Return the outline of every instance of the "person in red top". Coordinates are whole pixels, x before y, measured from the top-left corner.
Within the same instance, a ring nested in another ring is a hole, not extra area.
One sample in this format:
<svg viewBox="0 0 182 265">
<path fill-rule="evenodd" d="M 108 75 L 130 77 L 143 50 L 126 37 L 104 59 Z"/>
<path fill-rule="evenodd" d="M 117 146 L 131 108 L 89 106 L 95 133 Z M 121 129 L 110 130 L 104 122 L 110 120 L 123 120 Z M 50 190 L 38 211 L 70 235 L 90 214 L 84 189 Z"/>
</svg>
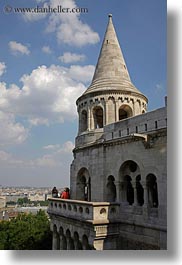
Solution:
<svg viewBox="0 0 182 265">
<path fill-rule="evenodd" d="M 61 198 L 64 199 L 70 199 L 69 188 L 65 188 L 61 195 Z"/>
</svg>

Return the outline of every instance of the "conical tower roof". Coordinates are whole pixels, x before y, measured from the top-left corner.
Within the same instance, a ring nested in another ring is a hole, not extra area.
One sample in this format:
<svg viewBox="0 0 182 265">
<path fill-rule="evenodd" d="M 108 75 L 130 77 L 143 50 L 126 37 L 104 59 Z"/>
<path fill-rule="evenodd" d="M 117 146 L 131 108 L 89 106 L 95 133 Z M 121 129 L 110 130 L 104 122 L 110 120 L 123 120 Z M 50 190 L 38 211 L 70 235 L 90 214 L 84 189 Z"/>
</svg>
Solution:
<svg viewBox="0 0 182 265">
<path fill-rule="evenodd" d="M 114 27 L 112 20 L 112 16 L 113 15 L 109 14 L 109 19 L 101 50 L 93 78 L 92 83 L 84 93 L 83 95 L 93 92 L 101 91 L 114 90 L 119 90 L 125 92 L 133 92 L 141 94 L 141 92 L 132 84 L 122 52 L 120 47 Z"/>
</svg>

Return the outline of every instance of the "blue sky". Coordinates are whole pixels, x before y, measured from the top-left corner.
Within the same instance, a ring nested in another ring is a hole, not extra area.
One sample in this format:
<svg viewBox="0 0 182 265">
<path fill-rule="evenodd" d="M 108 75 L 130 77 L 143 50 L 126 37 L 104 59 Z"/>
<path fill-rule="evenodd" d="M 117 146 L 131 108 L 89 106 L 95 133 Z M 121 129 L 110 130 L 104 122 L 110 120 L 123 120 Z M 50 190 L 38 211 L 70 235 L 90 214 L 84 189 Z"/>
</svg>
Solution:
<svg viewBox="0 0 182 265">
<path fill-rule="evenodd" d="M 108 0 L 100 1 L 82 0 L 78 1 L 70 0 L 51 0 L 47 1 L 35 0 L 23 1 L 25 0 L 7 1 L 1 0 L 0 5 L 0 132 L 0 185 L 59 186 L 69 185 L 69 169 L 72 158 L 72 149 L 74 145 L 74 139 L 77 133 L 77 117 L 75 101 L 90 84 L 100 50 L 108 19 L 108 14 L 112 13 L 113 21 L 132 81 L 139 90 L 149 98 L 148 111 L 164 106 L 164 98 L 166 91 L 166 0 Z M 31 15 L 27 13 L 14 13 L 13 8 L 18 7 L 55 6 L 59 4 L 63 7 L 83 7 L 88 9 L 88 13 L 76 14 L 48 14 L 38 13 Z M 6 14 L 3 10 L 7 6 L 12 8 L 12 12 Z"/>
</svg>

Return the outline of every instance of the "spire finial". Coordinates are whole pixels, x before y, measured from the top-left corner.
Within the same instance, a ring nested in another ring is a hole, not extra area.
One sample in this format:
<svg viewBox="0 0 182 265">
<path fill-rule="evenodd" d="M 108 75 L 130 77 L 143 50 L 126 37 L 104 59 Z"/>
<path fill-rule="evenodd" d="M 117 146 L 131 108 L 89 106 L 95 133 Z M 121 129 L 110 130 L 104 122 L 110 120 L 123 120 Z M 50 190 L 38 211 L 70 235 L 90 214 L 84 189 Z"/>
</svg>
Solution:
<svg viewBox="0 0 182 265">
<path fill-rule="evenodd" d="M 109 14 L 108 17 L 111 18 L 112 18 L 112 14 Z"/>
</svg>

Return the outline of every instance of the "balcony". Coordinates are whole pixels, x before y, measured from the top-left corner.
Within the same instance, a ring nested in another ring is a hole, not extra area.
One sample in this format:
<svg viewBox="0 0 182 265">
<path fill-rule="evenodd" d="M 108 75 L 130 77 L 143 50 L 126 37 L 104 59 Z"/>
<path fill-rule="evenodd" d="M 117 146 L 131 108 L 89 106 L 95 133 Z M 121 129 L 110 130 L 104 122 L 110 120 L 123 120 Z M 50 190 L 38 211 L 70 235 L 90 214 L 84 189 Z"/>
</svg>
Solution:
<svg viewBox="0 0 182 265">
<path fill-rule="evenodd" d="M 118 221 L 119 213 L 119 208 L 120 204 L 118 203 L 100 202 L 91 202 L 74 200 L 70 200 L 55 198 L 50 198 L 49 201 L 48 214 L 52 215 L 69 218 L 74 219 L 81 221 L 89 222 L 95 225 L 98 224 L 106 224 L 110 222 L 116 222 Z"/>
</svg>

